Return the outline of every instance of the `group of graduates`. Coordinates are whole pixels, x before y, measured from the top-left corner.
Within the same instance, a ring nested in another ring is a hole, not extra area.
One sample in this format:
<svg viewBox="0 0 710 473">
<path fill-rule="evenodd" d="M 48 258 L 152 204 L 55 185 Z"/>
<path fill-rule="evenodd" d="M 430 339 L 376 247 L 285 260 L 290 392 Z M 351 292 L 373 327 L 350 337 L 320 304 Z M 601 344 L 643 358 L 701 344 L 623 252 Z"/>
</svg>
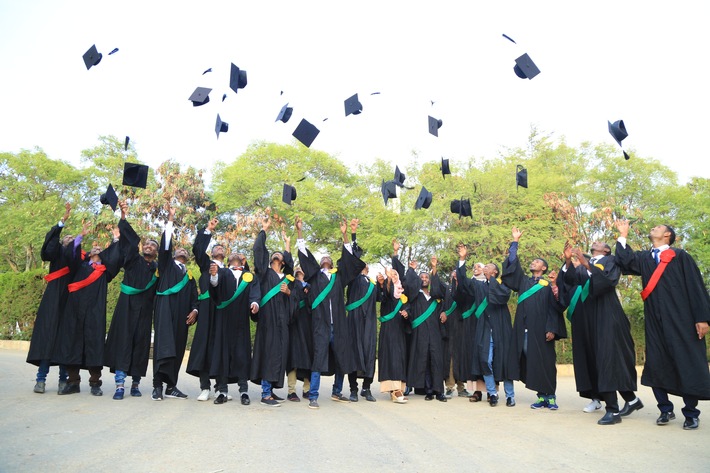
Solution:
<svg viewBox="0 0 710 473">
<path fill-rule="evenodd" d="M 637 396 L 634 340 L 615 287 L 624 273 L 643 277 L 647 358 L 641 381 L 652 388 L 661 414 L 656 423 L 664 426 L 676 417 L 668 394 L 683 396 L 684 430 L 699 427 L 698 401 L 710 399 L 710 384 L 705 341 L 710 315 L 710 298 L 696 264 L 686 252 L 672 247 L 676 234 L 668 225 L 658 225 L 649 233 L 653 251 L 634 251 L 627 245 L 628 221 L 617 221 L 620 234 L 615 253 L 604 242 L 594 242 L 588 255 L 566 243 L 562 268 L 548 273 L 548 263 L 542 258 L 533 259 L 526 272 L 518 259 L 518 244 L 523 232 L 513 227 L 510 247 L 500 269 L 496 263 L 475 264 L 473 277 L 467 276 L 467 246 L 458 245 L 459 262 L 448 282 L 439 277 L 437 257 L 430 258 L 430 272 L 418 271 L 418 261 L 400 262 L 398 241 L 394 240 L 391 266 L 371 280 L 356 237 L 359 220 L 341 221 L 342 251 L 337 261 L 326 255 L 319 260 L 307 249 L 300 217 L 295 221 L 299 267 L 294 267 L 290 237 L 282 230 L 283 249 L 271 252 L 265 247 L 272 220 L 265 216 L 253 247 L 253 269 L 244 254 L 212 242 L 218 222 L 215 218 L 197 232 L 192 251 L 201 275 L 197 281 L 186 266 L 190 258 L 186 248 L 173 249 L 174 213 L 172 207 L 160 242 L 150 239 L 142 241 L 126 220 L 127 202 L 119 202 L 121 214 L 111 245 L 84 253 L 80 247 L 89 225 L 77 237 L 60 236 L 71 207 L 46 236 L 41 258 L 50 263 L 47 286 L 39 308 L 27 361 L 39 367 L 34 392 L 43 393 L 50 365 L 60 365 L 58 394 L 80 393 L 80 369 L 89 369 L 92 395 L 101 395 L 101 372 L 104 365 L 115 374 L 115 400 L 124 399 L 126 377 L 131 376 L 130 396 L 140 396 L 140 379 L 146 376 L 153 328 L 153 400 L 188 397 L 176 387 L 191 324 L 197 324 L 185 372 L 200 379 L 200 401 L 208 401 L 214 380 L 214 404 L 230 401 L 228 384 L 238 384 L 241 404 L 249 405 L 248 380 L 261 386 L 261 404 L 277 407 L 285 400 L 275 393 L 287 379 L 289 401 L 301 401 L 296 391 L 297 380 L 303 380 L 303 397 L 317 409 L 321 376 L 334 375 L 331 399 L 341 402 L 358 402 L 358 379 L 362 379 L 361 398 L 375 402 L 371 389 L 376 363 L 380 388 L 394 403 L 406 403 L 412 392 L 445 402 L 455 390 L 473 402 L 481 401 L 484 389 L 490 406 L 498 405 L 500 382 L 509 408 L 515 406 L 514 380 L 538 393 L 532 408 L 557 410 L 555 341 L 567 337 L 564 313 L 571 323 L 575 377 L 579 395 L 592 401 L 584 410 L 592 412 L 605 403 L 607 412 L 597 423 L 611 426 L 644 405 Z M 121 291 L 106 337 L 106 287 L 124 269 Z M 518 293 L 516 315 L 513 322 L 508 305 L 512 291 Z M 348 376 L 350 396 L 343 395 L 344 375 Z M 257 324 L 253 348 L 250 333 L 251 320 Z M 617 391 L 626 403 L 620 409 Z"/>
</svg>

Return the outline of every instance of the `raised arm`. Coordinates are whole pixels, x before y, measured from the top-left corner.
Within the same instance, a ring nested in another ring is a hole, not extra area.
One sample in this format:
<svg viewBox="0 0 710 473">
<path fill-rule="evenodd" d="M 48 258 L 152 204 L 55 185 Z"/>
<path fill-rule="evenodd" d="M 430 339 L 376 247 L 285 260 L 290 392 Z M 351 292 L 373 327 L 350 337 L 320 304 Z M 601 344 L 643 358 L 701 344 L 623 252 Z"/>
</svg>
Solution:
<svg viewBox="0 0 710 473">
<path fill-rule="evenodd" d="M 208 248 L 212 237 L 212 233 L 215 231 L 218 221 L 216 218 L 212 218 L 207 224 L 206 228 L 199 230 L 195 238 L 192 249 L 195 260 L 201 272 L 209 271 L 211 260 L 207 253 L 207 248 Z"/>
<path fill-rule="evenodd" d="M 266 244 L 267 233 L 270 228 L 271 222 L 269 216 L 265 216 L 262 221 L 262 228 L 254 242 L 253 248 L 255 271 L 255 273 L 261 277 L 266 273 L 270 266 L 270 259 Z"/>
</svg>

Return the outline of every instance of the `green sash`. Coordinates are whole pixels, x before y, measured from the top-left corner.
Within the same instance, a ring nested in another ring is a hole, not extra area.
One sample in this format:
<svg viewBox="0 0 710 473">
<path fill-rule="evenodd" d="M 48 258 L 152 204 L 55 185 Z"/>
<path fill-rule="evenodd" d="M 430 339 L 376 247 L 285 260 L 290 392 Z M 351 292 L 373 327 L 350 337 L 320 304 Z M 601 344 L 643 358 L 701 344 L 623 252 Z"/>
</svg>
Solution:
<svg viewBox="0 0 710 473">
<path fill-rule="evenodd" d="M 488 305 L 487 295 L 476 310 L 475 313 L 476 318 L 479 319 L 480 317 L 486 309 Z"/>
<path fill-rule="evenodd" d="M 538 283 L 533 286 L 520 295 L 518 299 L 518 304 L 522 303 L 522 302 L 528 298 L 533 295 L 544 287 L 546 287 L 538 282 Z"/>
<path fill-rule="evenodd" d="M 571 323 L 572 317 L 581 296 L 582 302 L 586 301 L 589 293 L 589 286 L 590 280 L 587 280 L 583 286 L 577 286 L 569 304 L 567 311 L 567 318 Z"/>
<path fill-rule="evenodd" d="M 140 294 L 147 291 L 149 289 L 155 284 L 158 278 L 154 273 L 151 279 L 145 288 L 141 289 L 135 288 L 121 283 L 120 288 L 121 286 L 121 292 L 128 295 L 133 295 Z"/>
<path fill-rule="evenodd" d="M 472 315 L 476 309 L 476 307 L 475 302 L 468 310 L 462 313 L 462 319 L 466 319 Z"/>
<path fill-rule="evenodd" d="M 182 280 L 174 286 L 167 289 L 167 290 L 160 292 L 156 292 L 156 295 L 161 296 L 165 296 L 175 294 L 181 291 L 189 281 L 189 276 L 186 272 Z"/>
<path fill-rule="evenodd" d="M 198 296 L 198 300 L 200 301 L 209 299 L 210 296 L 208 291 L 206 291 Z"/>
<path fill-rule="evenodd" d="M 320 303 L 327 297 L 333 286 L 337 275 L 337 273 L 332 273 L 329 284 L 325 287 L 321 293 L 317 296 L 312 305 L 312 310 L 315 310 Z"/>
<path fill-rule="evenodd" d="M 240 296 L 245 289 L 249 283 L 242 278 L 235 292 L 231 298 L 227 300 L 222 302 L 215 307 L 218 309 L 223 309 L 229 305 Z"/>
<path fill-rule="evenodd" d="M 403 305 L 401 300 L 398 300 L 398 302 L 394 310 L 391 312 L 383 316 L 381 316 L 377 319 L 382 323 L 386 322 L 394 318 L 399 311 L 402 306 Z"/>
<path fill-rule="evenodd" d="M 298 307 L 299 309 L 303 309 L 305 306 L 305 301 L 306 303 L 305 299 L 302 299 L 299 303 Z"/>
<path fill-rule="evenodd" d="M 349 311 L 353 310 L 359 307 L 365 302 L 366 302 L 372 293 L 375 285 L 374 283 L 370 282 L 368 289 L 364 297 L 352 303 L 345 306 L 345 310 Z"/>
<path fill-rule="evenodd" d="M 412 322 L 412 329 L 416 328 L 420 325 L 427 319 L 429 318 L 434 311 L 439 302 L 435 299 L 433 299 L 430 305 L 426 311 L 418 318 Z"/>
<path fill-rule="evenodd" d="M 447 317 L 455 310 L 457 306 L 457 302 L 455 301 L 454 300 L 451 306 L 445 313 Z"/>
<path fill-rule="evenodd" d="M 284 276 L 266 295 L 265 294 L 262 298 L 259 305 L 262 307 L 272 298 L 280 291 L 281 284 L 286 280 Z"/>
</svg>

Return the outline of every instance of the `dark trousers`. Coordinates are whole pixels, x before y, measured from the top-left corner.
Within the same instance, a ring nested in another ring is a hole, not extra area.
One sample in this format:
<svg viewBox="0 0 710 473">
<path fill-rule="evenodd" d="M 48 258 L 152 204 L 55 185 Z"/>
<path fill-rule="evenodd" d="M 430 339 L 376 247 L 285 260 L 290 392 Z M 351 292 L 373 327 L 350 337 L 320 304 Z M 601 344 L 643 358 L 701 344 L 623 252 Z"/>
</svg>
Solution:
<svg viewBox="0 0 710 473">
<path fill-rule="evenodd" d="M 358 382 L 357 371 L 348 374 L 348 378 L 351 391 L 358 391 Z M 369 390 L 373 381 L 373 377 L 363 377 L 363 383 L 362 390 Z"/>
<path fill-rule="evenodd" d="M 73 385 L 79 385 L 81 381 L 80 372 L 80 366 L 76 365 L 69 365 L 65 368 L 67 369 L 68 381 L 67 379 L 68 384 Z M 90 374 L 89 382 L 90 386 L 102 386 L 101 376 L 102 372 L 102 367 L 100 366 L 98 367 L 89 367 L 88 370 Z"/>
<path fill-rule="evenodd" d="M 666 412 L 672 412 L 674 408 L 673 404 L 669 399 L 667 391 L 662 388 L 653 387 L 652 390 L 657 401 L 659 410 L 663 413 Z M 697 397 L 683 395 L 682 398 L 685 404 L 681 411 L 686 418 L 698 418 L 701 410 L 697 409 L 698 401 Z"/>
<path fill-rule="evenodd" d="M 617 393 L 615 392 L 603 392 L 599 393 L 599 397 L 603 400 L 606 406 L 606 411 L 613 413 L 618 413 L 619 409 Z M 637 397 L 633 391 L 619 391 L 623 399 L 627 402 L 633 401 Z"/>
</svg>

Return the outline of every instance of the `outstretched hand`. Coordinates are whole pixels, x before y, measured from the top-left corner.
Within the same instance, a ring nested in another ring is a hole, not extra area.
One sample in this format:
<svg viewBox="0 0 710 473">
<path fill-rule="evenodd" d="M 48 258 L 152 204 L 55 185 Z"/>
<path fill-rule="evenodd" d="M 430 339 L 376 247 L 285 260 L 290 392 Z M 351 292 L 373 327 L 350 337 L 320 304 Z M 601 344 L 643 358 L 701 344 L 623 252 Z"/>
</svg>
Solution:
<svg viewBox="0 0 710 473">
<path fill-rule="evenodd" d="M 571 260 L 572 254 L 572 247 L 568 239 L 565 243 L 563 253 L 564 259 L 567 261 Z"/>
<path fill-rule="evenodd" d="M 467 248 L 465 244 L 461 243 L 457 246 L 457 252 L 460 260 L 464 262 L 467 256 Z"/>
<path fill-rule="evenodd" d="M 577 258 L 581 265 L 588 269 L 589 269 L 589 262 L 580 248 L 574 248 L 571 250 L 573 255 Z"/>
<path fill-rule="evenodd" d="M 628 235 L 630 224 L 629 226 L 629 221 L 625 219 L 616 219 L 615 221 L 615 225 L 618 230 L 619 230 L 620 236 L 626 238 Z"/>
<path fill-rule="evenodd" d="M 86 236 L 89 232 L 89 230 L 93 224 L 89 221 L 82 220 L 82 230 L 81 234 L 82 236 Z"/>
<path fill-rule="evenodd" d="M 347 221 L 345 217 L 344 217 L 340 224 L 340 228 L 341 234 L 346 235 L 347 233 Z"/>
<path fill-rule="evenodd" d="M 267 214 L 262 220 L 262 230 L 266 233 L 268 233 L 269 230 L 271 225 L 271 220 Z"/>
<path fill-rule="evenodd" d="M 65 205 L 65 212 L 61 220 L 63 221 L 61 222 L 66 222 L 68 219 L 70 215 L 71 209 L 71 204 L 68 202 L 66 202 Z"/>
<path fill-rule="evenodd" d="M 416 270 L 418 266 L 418 262 L 415 260 L 411 260 L 408 265 L 410 269 Z"/>
<path fill-rule="evenodd" d="M 356 233 L 360 220 L 355 218 L 353 218 L 352 220 L 351 218 L 350 225 L 351 233 Z"/>
<path fill-rule="evenodd" d="M 512 229 L 512 233 L 513 241 L 518 242 L 523 233 L 524 232 L 520 230 L 516 227 L 513 227 Z"/>
<path fill-rule="evenodd" d="M 396 238 L 392 240 L 393 247 L 393 251 L 395 255 L 397 255 L 401 247 L 400 243 L 398 242 Z"/>
</svg>

